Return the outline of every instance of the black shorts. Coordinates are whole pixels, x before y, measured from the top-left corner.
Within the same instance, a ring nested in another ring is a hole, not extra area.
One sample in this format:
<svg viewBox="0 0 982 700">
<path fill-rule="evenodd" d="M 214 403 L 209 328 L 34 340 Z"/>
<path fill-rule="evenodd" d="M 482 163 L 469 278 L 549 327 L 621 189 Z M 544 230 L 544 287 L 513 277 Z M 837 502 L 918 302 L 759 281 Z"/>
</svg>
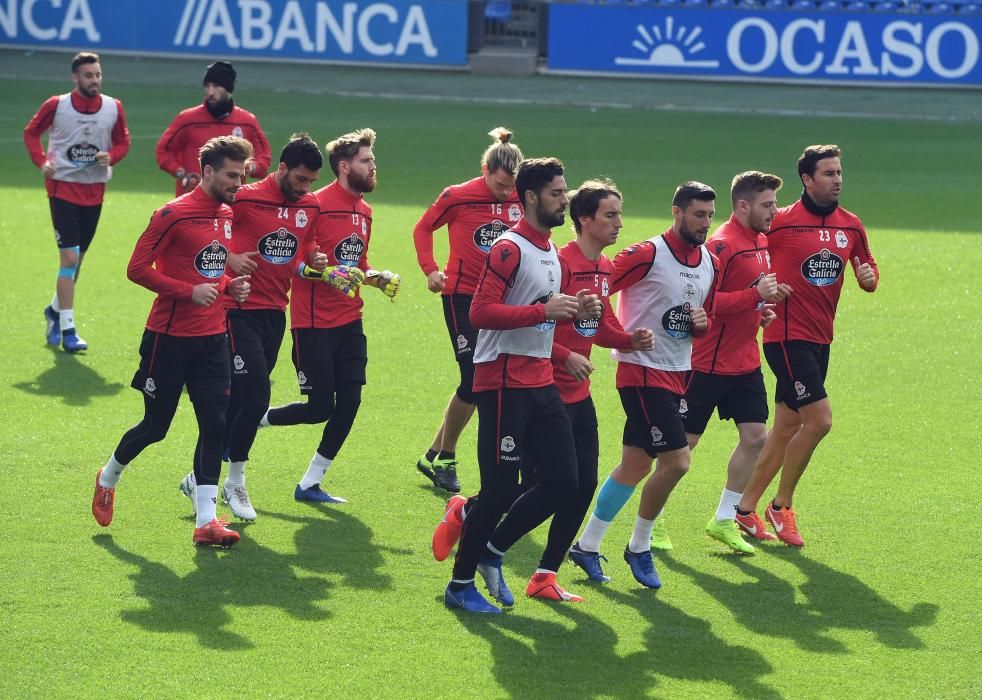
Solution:
<svg viewBox="0 0 982 700">
<path fill-rule="evenodd" d="M 705 430 L 714 410 L 718 409 L 719 418 L 723 420 L 732 419 L 736 424 L 749 423 L 766 423 L 768 416 L 767 396 L 762 373 L 760 367 L 752 372 L 734 375 L 715 374 L 693 371 L 680 408 L 683 422 L 687 433 L 701 435 Z"/>
<path fill-rule="evenodd" d="M 565 405 L 572 427 L 578 467 L 581 474 L 592 469 L 595 476 L 599 457 L 599 446 L 598 423 L 595 407 L 592 397 L 588 396 L 579 402 Z"/>
<path fill-rule="evenodd" d="M 681 396 L 662 388 L 648 387 L 626 387 L 618 389 L 626 418 L 622 441 L 624 445 L 643 449 L 654 459 L 659 453 L 683 448 L 688 444 L 680 411 Z"/>
<path fill-rule="evenodd" d="M 276 363 L 286 326 L 286 315 L 283 311 L 267 309 L 253 309 L 247 310 L 229 309 L 227 313 L 227 324 L 232 371 L 233 376 L 249 375 L 251 369 L 259 372 L 268 377 Z"/>
<path fill-rule="evenodd" d="M 306 395 L 316 392 L 333 392 L 338 384 L 347 382 L 362 385 L 366 384 L 367 350 L 367 341 L 363 332 L 362 321 L 358 320 L 340 327 L 325 329 L 293 329 L 293 361 L 296 369 L 301 394 Z"/>
<path fill-rule="evenodd" d="M 473 355 L 478 333 L 470 324 L 469 313 L 473 296 L 458 294 L 442 296 L 444 315 L 446 324 L 457 362 L 473 365 Z"/>
<path fill-rule="evenodd" d="M 49 204 L 56 243 L 59 249 L 70 248 L 78 246 L 81 252 L 87 251 L 94 237 L 101 213 L 102 205 L 84 206 L 68 202 L 56 197 L 50 197 Z"/>
<path fill-rule="evenodd" d="M 800 407 L 828 398 L 824 384 L 827 375 L 830 355 L 830 345 L 814 343 L 806 341 L 784 341 L 786 342 L 765 343 L 762 348 L 766 359 L 776 379 L 775 403 L 785 403 L 789 408 L 796 410 Z"/>
<path fill-rule="evenodd" d="M 191 402 L 212 401 L 217 397 L 228 397 L 230 389 L 230 366 L 226 333 L 206 336 L 182 337 L 145 330 L 140 347 L 140 365 L 130 385 L 150 398 L 166 402 L 177 402 L 185 385 Z"/>
</svg>

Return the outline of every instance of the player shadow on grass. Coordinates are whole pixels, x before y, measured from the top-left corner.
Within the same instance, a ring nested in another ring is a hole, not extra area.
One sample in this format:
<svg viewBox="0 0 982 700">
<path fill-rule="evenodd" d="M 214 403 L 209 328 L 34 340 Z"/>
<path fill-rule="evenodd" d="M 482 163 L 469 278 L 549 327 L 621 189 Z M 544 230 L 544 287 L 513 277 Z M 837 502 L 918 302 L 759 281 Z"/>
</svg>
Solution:
<svg viewBox="0 0 982 700">
<path fill-rule="evenodd" d="M 934 624 L 940 607 L 933 603 L 920 602 L 913 605 L 910 611 L 905 611 L 887 600 L 876 591 L 854 576 L 838 571 L 819 561 L 805 556 L 801 552 L 787 548 L 780 548 L 773 551 L 774 555 L 795 565 L 808 578 L 799 588 L 808 600 L 806 608 L 821 629 L 852 629 L 874 633 L 882 645 L 897 649 L 924 649 L 926 644 L 912 631 L 918 627 L 928 627 Z"/>
<path fill-rule="evenodd" d="M 800 648 L 811 652 L 844 654 L 849 649 L 839 641 L 823 635 L 826 629 L 805 605 L 796 601 L 796 590 L 791 584 L 772 573 L 750 563 L 746 557 L 735 555 L 721 555 L 753 580 L 749 581 L 738 581 L 697 570 L 666 553 L 659 555 L 659 563 L 674 571 L 687 577 L 729 610 L 739 624 L 753 632 L 767 637 L 788 638 Z"/>
<path fill-rule="evenodd" d="M 300 525 L 294 536 L 296 553 L 289 556 L 290 564 L 301 569 L 321 574 L 333 574 L 343 576 L 343 585 L 356 589 L 389 590 L 393 588 L 392 578 L 382 570 L 385 565 L 384 552 L 410 556 L 413 552 L 379 545 L 373 542 L 374 532 L 359 519 L 342 511 L 345 506 L 310 504 L 310 508 L 320 512 L 316 515 L 304 516 L 266 511 L 259 511 L 263 518 L 273 518 Z"/>
<path fill-rule="evenodd" d="M 331 582 L 316 576 L 299 577 L 294 571 L 293 557 L 275 552 L 252 541 L 244 534 L 241 542 L 231 551 L 200 548 L 195 551 L 196 568 L 182 577 L 162 564 L 121 548 L 108 533 L 93 536 L 93 542 L 124 563 L 139 569 L 128 575 L 134 585 L 134 595 L 148 603 L 146 608 L 120 610 L 120 619 L 154 633 L 184 633 L 195 636 L 202 647 L 226 650 L 250 649 L 255 646 L 249 637 L 227 628 L 234 621 L 226 608 L 255 606 L 279 608 L 299 621 L 319 621 L 329 618 L 333 614 L 317 606 L 326 599 Z M 237 620 L 239 629 L 253 632 L 258 639 L 264 631 L 260 626 L 250 630 L 250 624 L 262 625 L 261 618 L 242 616 Z"/>
<path fill-rule="evenodd" d="M 71 354 L 58 351 L 54 354 L 55 365 L 41 372 L 34 380 L 15 383 L 11 387 L 29 394 L 43 396 L 61 397 L 65 404 L 71 406 L 88 406 L 93 398 L 117 395 L 127 386 L 119 382 L 109 383 L 96 371 Z"/>
<path fill-rule="evenodd" d="M 663 601 L 657 592 L 646 589 L 635 589 L 627 593 L 607 586 L 598 586 L 594 589 L 616 603 L 632 606 L 650 625 L 645 634 L 646 650 L 627 655 L 622 662 L 634 673 L 645 667 L 653 676 L 708 683 L 723 683 L 730 687 L 736 696 L 758 698 L 781 698 L 781 693 L 759 680 L 774 671 L 764 656 L 752 648 L 730 644 L 725 640 L 713 634 L 711 624 L 706 620 L 691 616 Z"/>
</svg>

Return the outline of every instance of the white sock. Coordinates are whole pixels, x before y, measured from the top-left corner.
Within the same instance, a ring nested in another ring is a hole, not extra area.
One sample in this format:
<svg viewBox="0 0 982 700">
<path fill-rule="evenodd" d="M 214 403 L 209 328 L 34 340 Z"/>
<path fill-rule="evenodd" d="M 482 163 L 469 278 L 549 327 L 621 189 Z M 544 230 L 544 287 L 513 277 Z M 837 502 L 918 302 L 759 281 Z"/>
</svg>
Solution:
<svg viewBox="0 0 982 700">
<path fill-rule="evenodd" d="M 592 514 L 583 533 L 579 538 L 578 543 L 581 549 L 588 552 L 599 552 L 600 546 L 610 523 L 598 518 Z"/>
<path fill-rule="evenodd" d="M 75 328 L 73 309 L 60 309 L 59 312 L 60 324 L 60 328 L 63 332 L 67 330 Z"/>
<path fill-rule="evenodd" d="M 634 531 L 628 547 L 631 552 L 638 553 L 651 550 L 651 536 L 655 521 L 645 519 L 637 515 Z"/>
<path fill-rule="evenodd" d="M 217 507 L 218 485 L 202 485 L 198 484 L 195 491 L 196 509 L 196 527 L 203 527 L 216 518 Z"/>
<path fill-rule="evenodd" d="M 103 469 L 100 475 L 99 480 L 100 485 L 105 488 L 116 488 L 121 474 L 127 465 L 120 464 L 116 459 L 114 453 Z"/>
<path fill-rule="evenodd" d="M 230 462 L 226 482 L 236 485 L 245 486 L 245 480 L 244 471 L 246 462 L 244 460 L 240 462 Z"/>
<path fill-rule="evenodd" d="M 299 484 L 302 489 L 307 489 L 322 482 L 326 472 L 333 460 L 323 457 L 320 453 L 316 452 Z"/>
<path fill-rule="evenodd" d="M 554 571 L 548 570 L 540 567 L 536 569 L 535 573 L 536 575 L 541 574 L 551 574 L 555 575 L 557 573 Z"/>
<path fill-rule="evenodd" d="M 56 312 L 60 312 L 60 308 L 57 291 L 55 291 L 51 304 L 51 308 Z"/>
<path fill-rule="evenodd" d="M 715 516 L 718 521 L 735 519 L 736 509 L 742 497 L 742 493 L 733 492 L 724 488 L 721 497 Z"/>
<path fill-rule="evenodd" d="M 268 418 L 269 410 L 268 408 L 260 420 L 259 425 L 260 428 L 270 426 L 271 424 Z"/>
</svg>

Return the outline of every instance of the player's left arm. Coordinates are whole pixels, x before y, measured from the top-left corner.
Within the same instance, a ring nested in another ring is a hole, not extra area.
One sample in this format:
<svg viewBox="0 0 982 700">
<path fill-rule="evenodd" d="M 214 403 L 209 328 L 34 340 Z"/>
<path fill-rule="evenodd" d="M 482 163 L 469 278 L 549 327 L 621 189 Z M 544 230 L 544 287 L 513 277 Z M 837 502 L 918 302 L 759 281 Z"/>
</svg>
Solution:
<svg viewBox="0 0 982 700">
<path fill-rule="evenodd" d="M 125 113 L 121 101 L 115 98 L 117 109 L 117 119 L 114 125 L 111 135 L 112 145 L 108 153 L 109 156 L 108 165 L 114 165 L 120 161 L 128 154 L 131 144 L 131 136 L 127 125 Z"/>
<path fill-rule="evenodd" d="M 879 276 L 878 268 L 869 248 L 865 229 L 860 224 L 857 229 L 857 238 L 852 248 L 852 263 L 858 284 L 864 291 L 872 293 L 878 288 Z"/>
<path fill-rule="evenodd" d="M 250 176 L 257 179 L 265 177 L 270 166 L 272 158 L 270 145 L 265 135 L 257 118 L 253 115 L 255 135 L 252 143 L 254 151 L 253 157 L 251 161 L 253 167 Z"/>
</svg>

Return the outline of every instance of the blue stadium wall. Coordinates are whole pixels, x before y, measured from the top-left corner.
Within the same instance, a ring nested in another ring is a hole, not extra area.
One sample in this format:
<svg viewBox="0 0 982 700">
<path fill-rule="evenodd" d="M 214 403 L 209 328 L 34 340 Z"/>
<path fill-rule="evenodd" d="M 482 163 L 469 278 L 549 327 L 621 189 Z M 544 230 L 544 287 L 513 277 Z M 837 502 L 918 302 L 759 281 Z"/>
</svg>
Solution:
<svg viewBox="0 0 982 700">
<path fill-rule="evenodd" d="M 609 0 L 605 2 L 557 2 L 548 4 L 546 67 L 551 72 L 563 73 L 833 84 L 849 83 L 906 86 L 982 87 L 982 14 L 970 0 L 931 0 L 939 4 L 913 6 L 912 0 L 825 2 L 820 5 L 804 0 L 767 0 L 765 9 L 760 0 L 739 0 L 743 7 L 732 7 L 733 0 Z M 0 0 L 0 47 L 87 49 L 143 55 L 201 56 L 459 68 L 467 66 L 468 12 L 480 12 L 481 3 L 465 0 L 170 0 L 155 3 L 128 0 Z"/>
</svg>

